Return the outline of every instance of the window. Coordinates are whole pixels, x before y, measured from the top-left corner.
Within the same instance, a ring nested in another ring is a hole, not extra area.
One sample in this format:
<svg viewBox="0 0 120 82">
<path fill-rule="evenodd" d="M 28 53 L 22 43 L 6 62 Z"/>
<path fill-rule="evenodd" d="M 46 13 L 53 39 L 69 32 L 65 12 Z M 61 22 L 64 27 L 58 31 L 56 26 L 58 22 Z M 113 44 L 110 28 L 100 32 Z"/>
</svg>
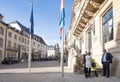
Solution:
<svg viewBox="0 0 120 82">
<path fill-rule="evenodd" d="M 4 39 L 0 38 L 0 47 L 3 47 L 3 40 Z"/>
<path fill-rule="evenodd" d="M 87 41 L 88 45 L 88 51 L 91 51 L 92 47 L 92 33 L 91 29 L 88 29 L 88 33 L 87 31 L 88 35 L 88 43 Z"/>
<path fill-rule="evenodd" d="M 8 41 L 8 47 L 11 47 L 11 43 L 12 45 L 11 41 Z"/>
<path fill-rule="evenodd" d="M 8 34 L 9 37 L 12 37 L 12 33 L 10 31 Z"/>
<path fill-rule="evenodd" d="M 79 53 L 83 52 L 82 51 L 82 43 L 80 39 L 80 49 Z"/>
<path fill-rule="evenodd" d="M 29 51 L 29 47 L 27 47 L 27 51 Z"/>
<path fill-rule="evenodd" d="M 92 24 L 92 28 L 93 34 L 95 37 L 95 19 L 93 23 Z"/>
<path fill-rule="evenodd" d="M 19 41 L 21 42 L 21 37 L 19 37 Z"/>
<path fill-rule="evenodd" d="M 24 46 L 24 51 L 26 51 L 26 46 Z"/>
<path fill-rule="evenodd" d="M 4 34 L 4 30 L 1 26 L 0 29 L 0 34 L 4 35 L 2 34 Z"/>
<path fill-rule="evenodd" d="M 29 41 L 28 39 L 28 43 L 29 45 Z"/>
<path fill-rule="evenodd" d="M 113 8 L 110 8 L 108 11 L 108 13 L 107 11 L 103 17 L 103 40 L 105 44 L 107 42 L 113 40 Z"/>
<path fill-rule="evenodd" d="M 26 51 L 25 50 L 25 46 L 23 45 L 22 45 L 22 50 Z"/>
<path fill-rule="evenodd" d="M 15 44 L 14 42 L 14 48 L 18 47 L 17 46 L 16 42 Z"/>
<path fill-rule="evenodd" d="M 15 33 L 14 38 L 16 41 L 17 39 L 17 35 Z"/>
<path fill-rule="evenodd" d="M 35 42 L 33 42 L 34 47 L 35 46 Z"/>
<path fill-rule="evenodd" d="M 23 31 L 24 36 L 25 35 L 25 31 Z"/>
<path fill-rule="evenodd" d="M 26 44 L 26 39 L 24 39 L 24 43 Z"/>
<path fill-rule="evenodd" d="M 22 38 L 22 42 L 24 42 L 24 38 Z"/>
</svg>

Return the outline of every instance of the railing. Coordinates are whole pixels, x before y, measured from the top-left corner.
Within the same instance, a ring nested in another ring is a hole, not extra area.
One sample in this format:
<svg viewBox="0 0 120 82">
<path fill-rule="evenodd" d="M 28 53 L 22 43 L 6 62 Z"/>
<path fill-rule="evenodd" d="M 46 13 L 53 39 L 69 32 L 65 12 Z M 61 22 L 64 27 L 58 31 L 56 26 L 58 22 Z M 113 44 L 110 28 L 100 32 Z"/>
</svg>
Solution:
<svg viewBox="0 0 120 82">
<path fill-rule="evenodd" d="M 19 51 L 19 48 L 13 47 L 7 47 L 7 50 Z"/>
</svg>

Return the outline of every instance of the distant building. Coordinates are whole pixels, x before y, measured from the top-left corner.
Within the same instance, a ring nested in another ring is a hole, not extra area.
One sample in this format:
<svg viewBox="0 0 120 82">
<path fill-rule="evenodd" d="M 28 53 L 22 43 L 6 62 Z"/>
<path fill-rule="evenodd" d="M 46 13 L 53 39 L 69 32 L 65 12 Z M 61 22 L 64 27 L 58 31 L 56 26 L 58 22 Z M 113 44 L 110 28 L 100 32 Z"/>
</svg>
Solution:
<svg viewBox="0 0 120 82">
<path fill-rule="evenodd" d="M 60 53 L 60 48 L 58 43 L 56 43 L 55 46 L 55 56 L 57 56 L 58 57 Z"/>
<path fill-rule="evenodd" d="M 55 54 L 56 51 L 54 46 L 50 45 L 48 47 L 47 57 L 55 57 L 56 53 Z"/>
<path fill-rule="evenodd" d="M 0 61 L 4 59 L 6 57 L 8 57 L 18 59 L 28 59 L 29 49 L 29 28 L 26 27 L 21 24 L 20 22 L 16 21 L 12 22 L 9 24 L 4 23 L 2 20 L 3 17 L 0 13 Z M 40 60 L 40 58 L 44 56 L 45 57 L 47 57 L 47 51 L 48 47 L 44 40 L 40 36 L 33 34 L 32 39 L 32 50 L 31 48 L 32 54 L 32 60 Z"/>
<path fill-rule="evenodd" d="M 33 50 L 34 54 L 33 52 L 34 56 L 34 59 L 38 59 L 39 57 L 43 58 L 47 58 L 47 53 L 48 47 L 44 40 L 43 41 L 42 37 L 39 36 L 34 34 L 33 37 L 32 44 L 33 42 L 32 46 Z"/>
<path fill-rule="evenodd" d="M 0 13 L 0 60 L 1 62 L 4 58 L 5 51 L 6 39 L 6 31 L 8 27 L 8 24 L 4 23 L 3 21 L 3 17 Z"/>
<path fill-rule="evenodd" d="M 44 58 L 48 56 L 46 56 L 47 54 L 47 49 L 48 47 L 44 40 L 42 39 L 43 38 L 37 35 L 33 34 L 32 39 L 32 51 L 31 49 L 32 53 L 32 60 L 40 60 L 40 58 L 44 57 Z M 15 22 L 11 22 L 10 25 L 11 26 L 14 28 L 18 29 L 18 30 L 22 31 L 24 36 L 23 41 L 27 42 L 28 41 L 29 42 L 29 28 L 26 27 L 21 24 L 20 22 L 16 21 Z M 24 46 L 25 48 L 25 45 L 28 46 L 28 51 L 29 49 L 29 45 L 25 43 Z M 23 52 L 23 54 L 27 54 L 28 57 L 28 52 Z M 27 37 L 28 37 L 28 38 L 24 38 Z"/>
</svg>

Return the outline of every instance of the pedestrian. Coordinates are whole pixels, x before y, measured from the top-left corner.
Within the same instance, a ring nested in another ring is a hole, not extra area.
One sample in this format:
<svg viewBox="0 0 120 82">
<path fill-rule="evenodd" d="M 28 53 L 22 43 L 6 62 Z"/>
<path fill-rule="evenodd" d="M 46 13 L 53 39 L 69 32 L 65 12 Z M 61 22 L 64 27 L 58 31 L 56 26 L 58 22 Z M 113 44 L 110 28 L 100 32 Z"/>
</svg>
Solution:
<svg viewBox="0 0 120 82">
<path fill-rule="evenodd" d="M 107 52 L 106 49 L 103 49 L 103 53 L 101 61 L 102 62 L 103 70 L 103 75 L 101 76 L 106 76 L 108 78 L 110 75 L 110 63 L 112 63 L 112 58 L 114 57 L 110 54 L 112 53 Z"/>
<path fill-rule="evenodd" d="M 92 68 L 94 72 L 94 76 L 98 77 L 98 75 L 96 67 L 96 63 L 95 59 L 92 59 Z"/>
<path fill-rule="evenodd" d="M 89 51 L 85 57 L 86 63 L 85 62 L 86 70 L 86 75 L 85 75 L 87 79 L 88 76 L 89 78 L 91 74 L 91 70 L 92 64 L 91 66 L 92 61 L 91 56 L 90 57 L 91 53 Z"/>
<path fill-rule="evenodd" d="M 83 56 L 82 61 L 83 64 L 85 77 L 86 77 L 86 64 L 85 66 L 86 62 L 85 56 L 87 55 L 87 50 Z"/>
</svg>

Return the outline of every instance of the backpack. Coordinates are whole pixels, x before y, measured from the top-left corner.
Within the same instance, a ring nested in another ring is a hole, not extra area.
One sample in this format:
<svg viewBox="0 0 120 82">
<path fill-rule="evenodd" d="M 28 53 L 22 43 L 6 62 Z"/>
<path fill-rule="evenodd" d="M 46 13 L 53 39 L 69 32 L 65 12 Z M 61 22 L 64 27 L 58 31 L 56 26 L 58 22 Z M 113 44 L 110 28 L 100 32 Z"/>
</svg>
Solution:
<svg viewBox="0 0 120 82">
<path fill-rule="evenodd" d="M 92 59 L 92 67 L 96 67 L 96 63 L 95 59 Z"/>
<path fill-rule="evenodd" d="M 94 62 L 92 62 L 92 67 L 96 67 L 96 63 Z"/>
</svg>

